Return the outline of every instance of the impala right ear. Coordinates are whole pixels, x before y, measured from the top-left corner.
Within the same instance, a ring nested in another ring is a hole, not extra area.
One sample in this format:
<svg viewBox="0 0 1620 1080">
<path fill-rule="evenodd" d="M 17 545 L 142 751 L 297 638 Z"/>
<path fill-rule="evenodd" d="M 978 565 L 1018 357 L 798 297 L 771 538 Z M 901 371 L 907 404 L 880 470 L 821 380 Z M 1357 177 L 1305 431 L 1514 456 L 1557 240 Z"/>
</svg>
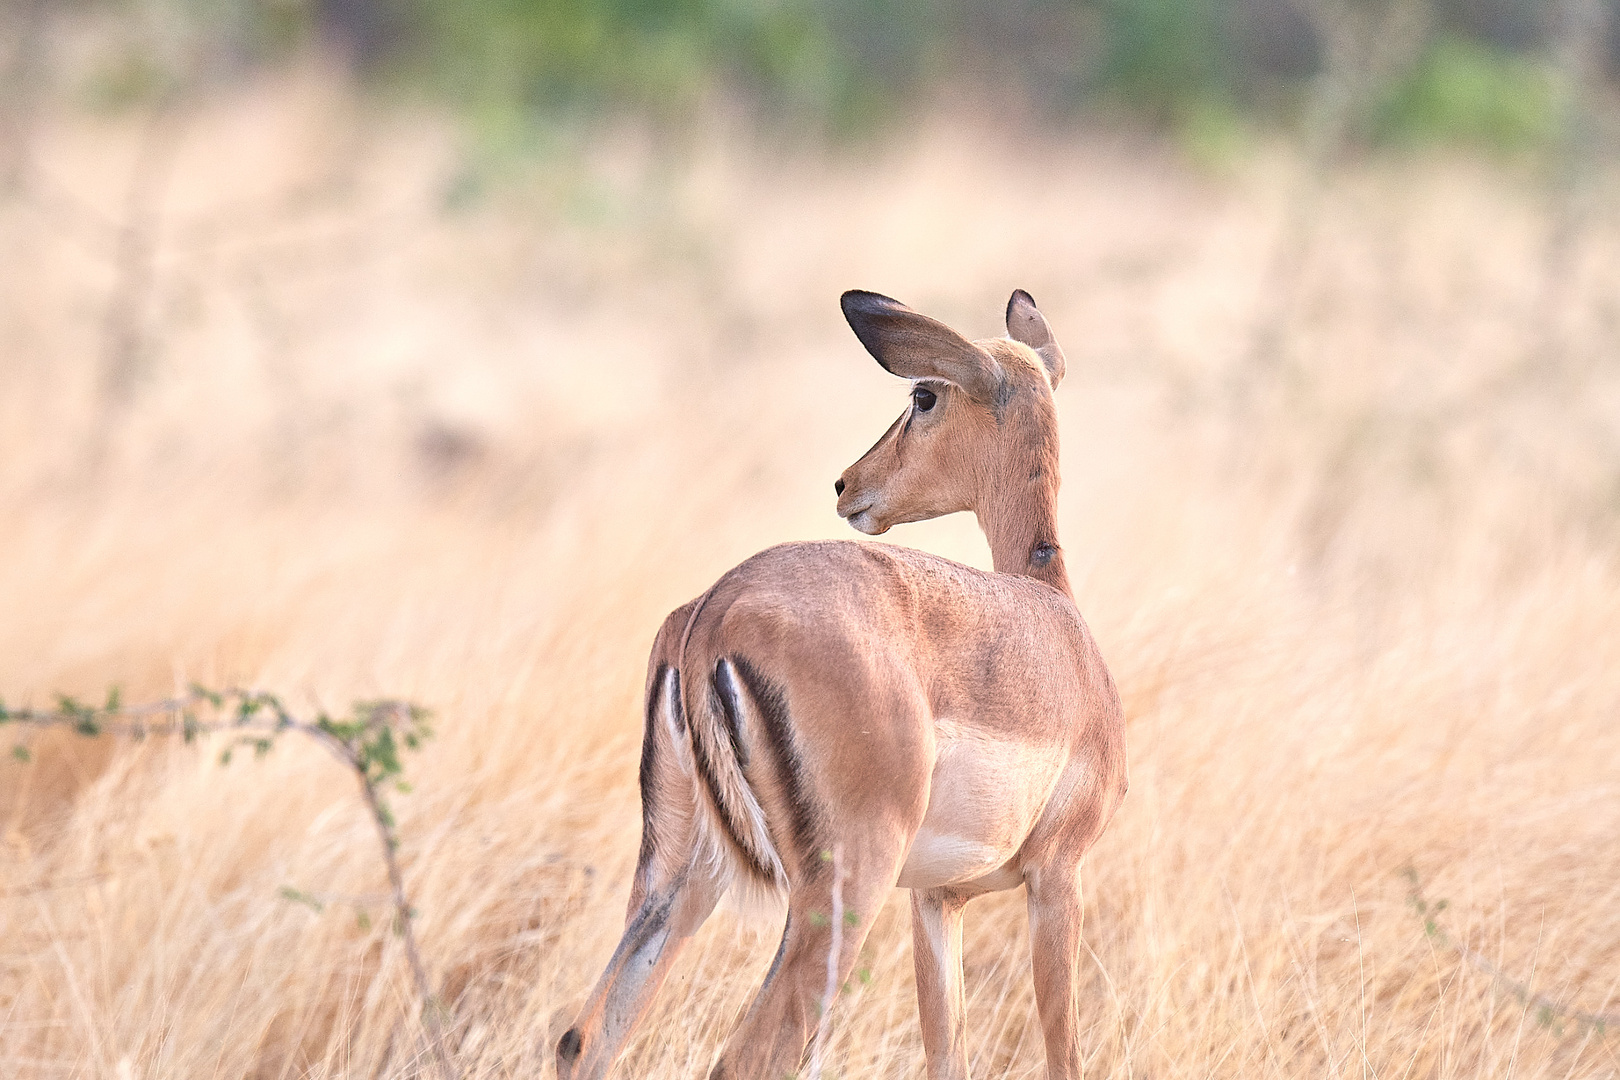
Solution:
<svg viewBox="0 0 1620 1080">
<path fill-rule="evenodd" d="M 1048 324 L 1029 293 L 1021 289 L 1014 291 L 1009 301 L 1006 313 L 1006 323 L 1009 337 L 1034 349 L 1040 357 L 1047 371 L 1052 388 L 1055 389 L 1065 374 L 1066 362 L 1061 346 L 1057 343 Z"/>
<path fill-rule="evenodd" d="M 941 379 L 961 387 L 972 399 L 986 405 L 993 403 L 1005 375 L 993 356 L 945 325 L 883 295 L 852 289 L 841 296 L 843 314 L 862 344 L 887 371 L 911 379 Z"/>
</svg>

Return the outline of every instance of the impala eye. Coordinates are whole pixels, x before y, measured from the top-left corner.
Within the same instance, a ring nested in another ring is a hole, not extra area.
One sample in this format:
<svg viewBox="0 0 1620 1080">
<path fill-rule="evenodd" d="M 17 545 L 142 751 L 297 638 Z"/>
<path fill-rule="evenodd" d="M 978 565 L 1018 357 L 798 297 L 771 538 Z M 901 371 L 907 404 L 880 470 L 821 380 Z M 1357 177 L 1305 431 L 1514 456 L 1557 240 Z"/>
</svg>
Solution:
<svg viewBox="0 0 1620 1080">
<path fill-rule="evenodd" d="M 924 387 L 918 386 L 913 389 L 912 397 L 914 406 L 917 411 L 926 412 L 930 410 L 935 406 L 937 398 L 935 393 Z"/>
</svg>

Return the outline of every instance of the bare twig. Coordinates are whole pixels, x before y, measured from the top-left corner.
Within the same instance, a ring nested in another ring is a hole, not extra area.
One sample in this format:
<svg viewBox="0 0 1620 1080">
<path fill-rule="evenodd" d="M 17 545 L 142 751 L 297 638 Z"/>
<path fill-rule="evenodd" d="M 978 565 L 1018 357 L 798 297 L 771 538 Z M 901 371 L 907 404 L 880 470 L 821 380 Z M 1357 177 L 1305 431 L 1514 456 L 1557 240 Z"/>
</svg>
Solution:
<svg viewBox="0 0 1620 1080">
<path fill-rule="evenodd" d="M 839 973 L 842 945 L 842 929 L 845 917 L 842 892 L 843 877 L 842 846 L 836 843 L 830 852 L 833 878 L 831 889 L 831 939 L 828 953 L 826 983 L 820 1005 L 820 1016 L 811 1047 L 807 1075 L 808 1080 L 821 1080 L 824 1064 L 827 1043 L 831 1036 L 833 1007 L 839 990 Z"/>
<path fill-rule="evenodd" d="M 1260 290 L 1260 307 L 1243 371 L 1239 372 L 1236 388 L 1241 402 L 1253 389 L 1252 383 L 1264 377 L 1291 379 L 1295 374 L 1288 363 L 1286 337 L 1297 312 L 1312 232 L 1332 170 L 1366 122 L 1381 93 L 1410 70 L 1428 41 L 1433 17 L 1430 0 L 1295 0 L 1295 7 L 1310 21 L 1322 45 L 1323 66 L 1314 83 L 1304 123 L 1304 168 L 1286 208 Z"/>
<path fill-rule="evenodd" d="M 40 75 L 39 68 L 46 7 L 45 0 L 11 0 L 0 6 L 0 27 L 14 43 L 0 82 L 0 196 L 10 195 L 19 190 L 29 165 L 32 133 L 34 94 Z"/>
<path fill-rule="evenodd" d="M 441 1005 L 432 987 L 415 934 L 413 913 L 404 885 L 402 871 L 396 856 L 398 843 L 395 820 L 380 796 L 377 783 L 368 769 L 358 766 L 356 770 L 364 799 L 376 825 L 388 874 L 395 913 L 395 927 L 402 941 L 420 1002 L 422 1020 L 427 1034 L 430 1051 L 442 1075 L 450 1080 L 458 1075 L 445 1043 Z"/>
<path fill-rule="evenodd" d="M 1401 871 L 1409 886 L 1408 902 L 1423 920 L 1425 933 L 1438 944 L 1455 952 L 1472 966 L 1490 977 L 1495 984 L 1535 1011 L 1537 1021 L 1563 1035 L 1560 1021 L 1573 1024 L 1577 1035 L 1593 1034 L 1604 1035 L 1611 1031 L 1620 1031 L 1620 1012 L 1599 1013 L 1582 1010 L 1534 991 L 1529 984 L 1511 976 L 1480 953 L 1450 935 L 1437 921 L 1440 913 L 1448 906 L 1444 899 L 1430 904 L 1424 894 L 1421 880 L 1415 868 L 1410 865 Z"/>
<path fill-rule="evenodd" d="M 160 235 L 162 200 L 181 141 L 183 119 L 174 96 L 166 96 L 153 107 L 125 191 L 123 219 L 115 254 L 115 284 L 106 309 L 102 380 L 103 397 L 110 411 L 124 407 L 132 395 L 147 362 L 148 343 L 144 325 L 156 269 L 155 262 Z"/>
<path fill-rule="evenodd" d="M 1590 223 L 1592 207 L 1587 196 L 1592 166 L 1600 151 L 1599 125 L 1593 109 L 1601 82 L 1609 15 L 1603 0 L 1562 0 L 1554 6 L 1553 60 L 1560 84 L 1561 112 L 1554 161 L 1555 170 L 1552 218 L 1545 251 L 1541 302 L 1536 306 L 1541 314 L 1540 333 L 1529 361 L 1531 367 L 1563 367 L 1566 343 L 1561 320 L 1577 265 L 1581 240 Z"/>
</svg>

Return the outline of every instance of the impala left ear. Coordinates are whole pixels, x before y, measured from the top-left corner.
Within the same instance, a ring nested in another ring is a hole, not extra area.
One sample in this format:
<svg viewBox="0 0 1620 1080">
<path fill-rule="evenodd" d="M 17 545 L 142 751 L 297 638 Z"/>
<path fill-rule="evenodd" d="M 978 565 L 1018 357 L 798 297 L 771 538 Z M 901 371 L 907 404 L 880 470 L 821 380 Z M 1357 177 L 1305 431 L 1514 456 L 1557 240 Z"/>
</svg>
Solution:
<svg viewBox="0 0 1620 1080">
<path fill-rule="evenodd" d="M 1034 349 L 1043 361 L 1053 389 L 1057 387 L 1066 371 L 1065 357 L 1047 322 L 1028 293 L 1021 289 L 1012 292 L 1006 311 L 1006 324 L 1009 337 Z"/>
<path fill-rule="evenodd" d="M 974 400 L 987 405 L 995 401 L 1004 383 L 1004 371 L 988 352 L 939 321 L 923 315 L 884 295 L 853 289 L 842 294 L 841 307 L 850 327 L 878 363 L 892 373 L 909 379 L 938 378 L 959 386 Z"/>
</svg>

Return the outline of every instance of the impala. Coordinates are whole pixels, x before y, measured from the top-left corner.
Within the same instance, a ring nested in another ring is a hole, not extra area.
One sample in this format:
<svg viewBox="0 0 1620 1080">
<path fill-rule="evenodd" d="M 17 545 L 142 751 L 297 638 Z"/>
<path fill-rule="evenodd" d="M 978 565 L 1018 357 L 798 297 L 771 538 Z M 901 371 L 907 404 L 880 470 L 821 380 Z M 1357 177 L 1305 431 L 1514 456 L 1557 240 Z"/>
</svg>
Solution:
<svg viewBox="0 0 1620 1080">
<path fill-rule="evenodd" d="M 644 829 L 623 937 L 577 1020 L 556 1045 L 559 1078 L 600 1078 L 607 1073 L 679 953 L 730 887 L 786 894 L 786 929 L 763 985 L 710 1073 L 713 1080 L 783 1080 L 801 1065 L 834 959 L 840 985 L 848 978 L 873 915 L 894 886 L 910 889 L 921 1029 L 930 1079 L 967 1077 L 962 958 L 962 907 L 976 895 L 1023 886 L 1027 891 L 1035 993 L 1050 1079 L 1079 1076 L 1076 997 L 1081 926 L 1080 861 L 1112 816 L 1127 790 L 1123 714 L 1112 678 L 1074 603 L 1055 529 L 1059 453 L 1053 390 L 1064 374 L 1064 355 L 1029 294 L 1015 291 L 1006 311 L 1007 338 L 973 341 L 885 296 L 853 290 L 842 297 L 843 312 L 858 339 L 886 370 L 913 381 L 909 405 L 880 441 L 837 480 L 838 512 L 861 533 L 972 509 L 990 542 L 994 573 L 908 549 L 865 541 L 791 542 L 754 555 L 666 618 L 650 653 L 640 774 Z M 837 957 L 830 958 L 834 848 L 844 904 L 865 917 L 843 931 Z"/>
</svg>

